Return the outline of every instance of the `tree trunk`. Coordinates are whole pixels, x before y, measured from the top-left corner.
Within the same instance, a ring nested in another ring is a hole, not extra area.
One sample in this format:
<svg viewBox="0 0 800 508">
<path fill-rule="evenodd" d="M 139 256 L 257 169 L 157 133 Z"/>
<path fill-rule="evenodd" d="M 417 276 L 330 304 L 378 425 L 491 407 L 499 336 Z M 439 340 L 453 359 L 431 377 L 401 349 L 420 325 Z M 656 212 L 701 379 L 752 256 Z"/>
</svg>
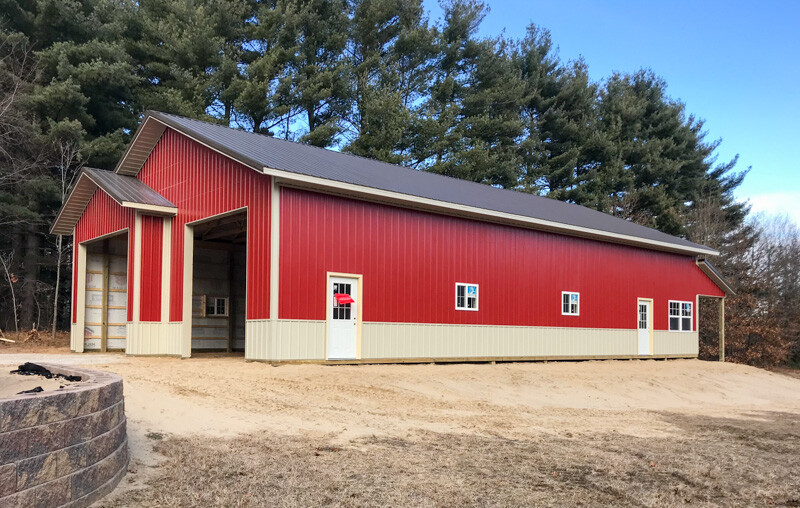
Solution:
<svg viewBox="0 0 800 508">
<path fill-rule="evenodd" d="M 19 332 L 18 319 L 18 312 L 16 300 L 16 293 L 14 287 L 14 282 L 10 268 L 13 266 L 13 250 L 11 256 L 8 261 L 0 254 L 0 263 L 2 266 L 5 278 L 9 286 L 12 302 L 14 328 L 15 332 Z"/>
<path fill-rule="evenodd" d="M 40 239 L 37 231 L 35 225 L 30 225 L 26 228 L 25 239 L 25 254 L 22 267 L 23 271 L 22 278 L 22 291 L 21 298 L 20 323 L 24 329 L 28 329 L 32 327 L 38 328 L 37 317 L 36 285 L 39 278 L 39 255 Z"/>
</svg>

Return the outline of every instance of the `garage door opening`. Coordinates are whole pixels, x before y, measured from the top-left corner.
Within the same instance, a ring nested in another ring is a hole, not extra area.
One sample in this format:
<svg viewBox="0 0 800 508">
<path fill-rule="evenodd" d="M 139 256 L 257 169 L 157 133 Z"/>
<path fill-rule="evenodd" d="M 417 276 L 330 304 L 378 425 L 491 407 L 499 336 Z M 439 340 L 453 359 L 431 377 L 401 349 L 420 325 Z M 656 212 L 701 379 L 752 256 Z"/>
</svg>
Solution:
<svg viewBox="0 0 800 508">
<path fill-rule="evenodd" d="M 125 351 L 126 346 L 128 313 L 128 233 L 123 233 L 118 235 L 86 243 L 86 252 L 84 351 Z"/>
<path fill-rule="evenodd" d="M 232 215 L 227 215 L 197 224 L 193 227 L 194 237 L 193 262 L 191 350 L 193 355 L 198 352 L 244 352 L 245 343 L 246 289 L 246 258 L 247 214 L 243 211 Z"/>
</svg>

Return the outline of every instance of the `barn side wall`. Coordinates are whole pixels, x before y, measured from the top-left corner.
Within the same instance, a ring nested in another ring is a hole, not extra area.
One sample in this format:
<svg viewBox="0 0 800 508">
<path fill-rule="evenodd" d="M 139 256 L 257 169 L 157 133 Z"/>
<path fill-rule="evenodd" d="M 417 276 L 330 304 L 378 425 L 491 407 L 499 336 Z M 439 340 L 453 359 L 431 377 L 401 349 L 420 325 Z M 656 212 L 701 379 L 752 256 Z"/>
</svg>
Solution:
<svg viewBox="0 0 800 508">
<path fill-rule="evenodd" d="M 693 332 L 668 332 L 668 300 L 697 301 L 697 295 L 723 296 L 719 289 L 698 269 L 692 257 L 630 247 L 394 207 L 291 188 L 280 189 L 280 291 L 278 320 L 249 320 L 247 358 L 274 361 L 318 361 L 326 358 L 326 272 L 363 274 L 363 321 L 360 334 L 360 360 L 420 359 L 633 357 L 637 356 L 636 306 L 638 297 L 653 299 L 653 356 L 697 356 L 698 340 L 695 307 Z M 479 284 L 479 311 L 473 312 L 454 309 L 455 282 Z M 581 296 L 580 316 L 561 315 L 561 291 L 578 291 Z"/>
<path fill-rule="evenodd" d="M 326 272 L 363 274 L 363 318 L 365 322 L 425 323 L 472 325 L 535 326 L 575 328 L 636 329 L 636 298 L 654 299 L 654 330 L 668 330 L 668 300 L 695 301 L 698 294 L 724 296 L 711 280 L 697 267 L 693 257 L 650 250 L 366 202 L 285 187 L 281 190 L 280 293 L 280 319 L 324 320 L 326 316 Z M 479 311 L 456 311 L 454 303 L 456 282 L 479 284 Z M 567 316 L 561 314 L 561 291 L 580 292 L 580 316 Z"/>
</svg>

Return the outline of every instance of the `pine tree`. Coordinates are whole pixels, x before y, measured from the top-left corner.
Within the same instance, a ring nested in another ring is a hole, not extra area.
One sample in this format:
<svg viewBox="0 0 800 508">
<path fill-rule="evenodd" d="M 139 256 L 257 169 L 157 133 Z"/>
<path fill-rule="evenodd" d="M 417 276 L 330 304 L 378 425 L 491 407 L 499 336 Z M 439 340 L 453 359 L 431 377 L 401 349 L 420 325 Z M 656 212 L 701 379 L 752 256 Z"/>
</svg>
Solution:
<svg viewBox="0 0 800 508">
<path fill-rule="evenodd" d="M 525 138 L 520 144 L 523 168 L 520 188 L 529 192 L 542 193 L 554 198 L 581 204 L 594 205 L 590 189 L 597 165 L 593 159 L 592 148 L 595 139 L 597 86 L 589 80 L 586 64 L 581 59 L 566 65 L 562 64 L 554 52 L 549 32 L 531 25 L 526 36 L 520 43 L 515 55 L 515 60 L 522 73 L 525 84 L 525 96 L 521 111 L 525 129 Z"/>
<path fill-rule="evenodd" d="M 252 1 L 231 2 L 224 0 L 144 0 L 136 3 L 127 19 L 125 35 L 126 48 L 136 65 L 143 82 L 137 100 L 142 109 L 154 109 L 199 118 L 221 118 L 228 123 L 232 120 L 234 104 L 242 88 L 240 66 L 246 52 L 248 20 L 253 16 L 254 6 Z"/>
<path fill-rule="evenodd" d="M 430 67 L 432 37 L 420 0 L 408 2 L 396 2 L 392 0 L 359 0 L 354 3 L 348 46 L 346 50 L 349 65 L 351 105 L 345 123 L 346 150 L 355 154 L 395 163 L 402 163 L 408 160 L 410 129 L 418 113 L 416 103 L 424 92 Z"/>
<path fill-rule="evenodd" d="M 334 145 L 343 128 L 342 122 L 347 113 L 349 90 L 347 79 L 347 64 L 344 52 L 347 42 L 348 6 L 345 0 L 330 1 L 326 0 L 294 0 L 288 4 L 291 8 L 291 13 L 284 13 L 285 29 L 294 37 L 287 69 L 290 79 L 289 100 L 303 114 L 305 123 L 300 140 L 313 145 L 325 147 Z"/>
<path fill-rule="evenodd" d="M 436 54 L 432 76 L 419 117 L 414 123 L 411 149 L 412 159 L 416 165 L 443 174 L 455 174 L 453 155 L 464 150 L 462 135 L 458 128 L 461 119 L 464 98 L 467 92 L 469 75 L 481 48 L 476 36 L 479 26 L 487 12 L 485 5 L 473 0 L 454 0 L 442 3 L 444 14 L 443 24 L 435 33 Z"/>
<path fill-rule="evenodd" d="M 491 185 L 509 188 L 517 187 L 520 177 L 520 153 L 518 143 L 522 135 L 523 127 L 519 112 L 524 96 L 524 87 L 519 71 L 510 58 L 510 46 L 505 40 L 484 40 L 478 47 L 476 57 L 464 90 L 462 105 L 455 133 L 461 140 L 458 151 L 451 153 L 446 164 L 432 166 L 430 170 Z"/>
<path fill-rule="evenodd" d="M 599 106 L 599 124 L 603 139 L 598 147 L 597 156 L 600 168 L 593 180 L 598 209 L 614 215 L 618 215 L 672 234 L 683 234 L 692 203 L 697 197 L 697 191 L 704 188 L 710 166 L 708 158 L 714 146 L 705 144 L 702 123 L 691 116 L 686 117 L 683 104 L 672 100 L 665 93 L 666 83 L 649 71 L 640 71 L 631 75 L 614 74 L 601 90 Z"/>
</svg>

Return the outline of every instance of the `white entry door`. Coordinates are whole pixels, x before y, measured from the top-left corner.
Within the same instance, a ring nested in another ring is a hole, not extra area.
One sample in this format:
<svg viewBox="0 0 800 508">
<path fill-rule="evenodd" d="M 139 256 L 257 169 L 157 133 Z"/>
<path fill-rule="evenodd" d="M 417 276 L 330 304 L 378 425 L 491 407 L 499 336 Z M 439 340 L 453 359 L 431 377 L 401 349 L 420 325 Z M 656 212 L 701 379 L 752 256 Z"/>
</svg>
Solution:
<svg viewBox="0 0 800 508">
<path fill-rule="evenodd" d="M 358 294 L 358 278 L 329 277 L 328 297 L 330 300 L 328 322 L 328 359 L 356 359 L 357 355 L 358 306 L 361 303 L 357 300 Z M 342 295 L 349 295 L 352 302 L 344 303 L 349 299 Z"/>
<path fill-rule="evenodd" d="M 638 355 L 651 355 L 650 343 L 652 328 L 652 302 L 649 300 L 638 300 Z"/>
</svg>

